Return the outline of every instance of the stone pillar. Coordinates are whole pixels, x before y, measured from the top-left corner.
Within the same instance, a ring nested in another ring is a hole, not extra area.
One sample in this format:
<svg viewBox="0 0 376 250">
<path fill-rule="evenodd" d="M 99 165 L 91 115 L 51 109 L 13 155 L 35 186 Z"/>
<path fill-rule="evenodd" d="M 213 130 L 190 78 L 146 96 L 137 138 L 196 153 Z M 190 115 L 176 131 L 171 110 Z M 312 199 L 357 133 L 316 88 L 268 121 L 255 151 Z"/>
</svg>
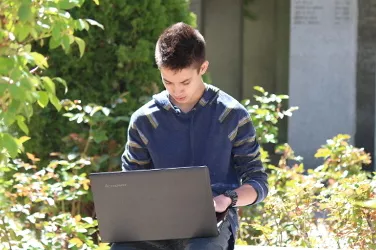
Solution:
<svg viewBox="0 0 376 250">
<path fill-rule="evenodd" d="M 235 98 L 240 99 L 242 91 L 242 79 L 243 29 L 242 0 L 205 0 L 203 3 L 203 15 L 202 26 L 207 44 L 207 57 L 209 61 L 209 72 L 213 85 L 217 86 Z"/>
<path fill-rule="evenodd" d="M 297 154 L 303 156 L 306 168 L 316 167 L 320 162 L 314 158 L 315 151 L 330 138 L 340 133 L 350 134 L 353 139 L 355 134 L 356 108 L 356 70 L 357 48 L 357 1 L 351 0 L 291 0 L 291 16 L 289 84 L 290 106 L 300 106 L 289 121 L 288 132 L 288 141 Z"/>
<path fill-rule="evenodd" d="M 243 92 L 241 98 L 250 98 L 253 102 L 254 86 L 260 86 L 270 93 L 283 94 L 288 94 L 289 49 L 290 25 L 290 0 L 255 0 L 244 6 L 249 13 L 251 13 L 253 18 L 244 17 L 243 46 Z M 283 119 L 279 124 L 279 134 L 278 138 L 280 142 L 287 142 L 287 119 Z M 268 146 L 271 146 L 270 153 L 274 152 L 274 145 L 269 145 L 264 149 L 269 149 Z"/>
<path fill-rule="evenodd" d="M 375 136 L 376 123 L 375 122 L 375 103 L 376 65 L 376 1 L 372 0 L 358 0 L 359 10 L 358 37 L 357 79 L 357 110 L 356 108 L 357 117 L 355 143 L 356 147 L 364 148 L 369 153 L 374 154 L 372 158 L 376 155 L 374 143 L 376 143 Z M 376 161 L 373 158 L 373 168 L 376 171 Z"/>
</svg>

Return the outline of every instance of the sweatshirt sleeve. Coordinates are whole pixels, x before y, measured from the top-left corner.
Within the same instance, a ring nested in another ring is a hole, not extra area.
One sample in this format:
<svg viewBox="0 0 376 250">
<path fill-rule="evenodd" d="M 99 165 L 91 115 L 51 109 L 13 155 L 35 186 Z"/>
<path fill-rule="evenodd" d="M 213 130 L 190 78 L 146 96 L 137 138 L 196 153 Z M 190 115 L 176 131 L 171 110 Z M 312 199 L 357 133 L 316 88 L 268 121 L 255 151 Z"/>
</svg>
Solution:
<svg viewBox="0 0 376 250">
<path fill-rule="evenodd" d="M 127 171 L 141 169 L 148 169 L 152 168 L 152 162 L 147 148 L 148 140 L 141 131 L 137 128 L 136 123 L 134 118 L 132 116 L 128 129 L 128 135 L 124 153 L 122 155 L 122 167 L 123 171 Z"/>
<path fill-rule="evenodd" d="M 247 111 L 242 109 L 241 114 L 235 129 L 234 130 L 234 135 L 232 152 L 235 168 L 242 184 L 249 184 L 257 191 L 257 199 L 253 204 L 259 203 L 265 199 L 268 193 L 267 175 L 261 161 L 260 148 L 256 138 L 256 134 L 250 117 Z"/>
</svg>

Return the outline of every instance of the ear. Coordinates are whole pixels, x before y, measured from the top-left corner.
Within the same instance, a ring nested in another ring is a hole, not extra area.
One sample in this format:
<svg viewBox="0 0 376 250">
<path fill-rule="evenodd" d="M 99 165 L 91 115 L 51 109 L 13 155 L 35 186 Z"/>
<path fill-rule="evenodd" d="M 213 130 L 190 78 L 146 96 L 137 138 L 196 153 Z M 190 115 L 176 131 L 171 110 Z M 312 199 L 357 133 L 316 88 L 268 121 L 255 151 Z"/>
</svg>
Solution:
<svg viewBox="0 0 376 250">
<path fill-rule="evenodd" d="M 209 64 L 209 63 L 210 62 L 206 61 L 201 65 L 199 74 L 201 75 L 205 74 L 208 68 Z"/>
</svg>

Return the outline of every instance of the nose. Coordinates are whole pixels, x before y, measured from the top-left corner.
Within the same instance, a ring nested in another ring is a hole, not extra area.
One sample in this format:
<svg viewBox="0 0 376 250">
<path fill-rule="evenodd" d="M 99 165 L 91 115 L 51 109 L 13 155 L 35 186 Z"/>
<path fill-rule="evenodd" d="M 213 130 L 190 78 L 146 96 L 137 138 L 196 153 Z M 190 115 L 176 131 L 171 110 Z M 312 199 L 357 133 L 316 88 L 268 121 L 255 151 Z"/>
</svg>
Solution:
<svg viewBox="0 0 376 250">
<path fill-rule="evenodd" d="M 173 89 L 173 93 L 175 96 L 179 96 L 180 95 L 184 92 L 184 88 L 182 86 L 178 85 L 174 85 Z"/>
</svg>

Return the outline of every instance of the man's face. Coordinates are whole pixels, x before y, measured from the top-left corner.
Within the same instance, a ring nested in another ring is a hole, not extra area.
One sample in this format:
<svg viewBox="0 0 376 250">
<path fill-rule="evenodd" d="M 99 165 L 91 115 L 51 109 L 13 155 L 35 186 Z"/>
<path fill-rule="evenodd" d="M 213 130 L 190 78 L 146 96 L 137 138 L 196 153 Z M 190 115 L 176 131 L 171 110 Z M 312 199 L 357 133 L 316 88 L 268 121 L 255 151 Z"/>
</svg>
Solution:
<svg viewBox="0 0 376 250">
<path fill-rule="evenodd" d="M 167 68 L 160 68 L 162 80 L 166 89 L 171 97 L 173 98 L 176 104 L 192 104 L 196 103 L 201 96 L 203 91 L 202 75 L 206 72 L 208 66 L 208 62 L 206 60 L 201 66 L 199 70 L 193 67 L 187 68 L 177 71 L 171 70 Z"/>
</svg>

